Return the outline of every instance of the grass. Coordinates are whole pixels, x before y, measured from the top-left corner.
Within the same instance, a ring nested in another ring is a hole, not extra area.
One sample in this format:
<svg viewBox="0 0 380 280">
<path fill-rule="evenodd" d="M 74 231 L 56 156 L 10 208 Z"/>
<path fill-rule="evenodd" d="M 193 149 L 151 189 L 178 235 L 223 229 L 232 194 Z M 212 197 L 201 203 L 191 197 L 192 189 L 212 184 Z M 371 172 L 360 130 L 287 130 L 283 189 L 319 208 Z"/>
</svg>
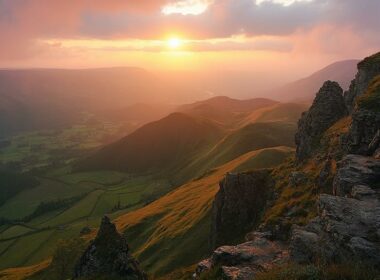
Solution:
<svg viewBox="0 0 380 280">
<path fill-rule="evenodd" d="M 272 174 L 276 180 L 275 191 L 277 198 L 267 209 L 264 215 L 263 222 L 268 226 L 272 226 L 281 224 L 286 228 L 290 229 L 290 225 L 295 224 L 304 225 L 317 214 L 316 203 L 318 193 L 315 188 L 312 178 L 316 172 L 314 167 L 309 170 L 306 168 L 301 171 L 306 175 L 306 180 L 304 183 L 295 186 L 290 184 L 289 176 L 291 173 L 297 170 L 294 165 L 293 160 L 289 160 L 289 161 L 278 167 L 274 170 Z"/>
<path fill-rule="evenodd" d="M 120 124 L 113 124 L 101 122 L 96 124 L 80 123 L 64 129 L 56 130 L 45 130 L 30 132 L 26 132 L 10 138 L 11 144 L 0 150 L 0 163 L 7 164 L 15 164 L 23 171 L 28 171 L 47 168 L 53 164 L 65 165 L 69 161 L 75 159 L 104 144 L 104 139 L 109 138 L 114 138 L 119 134 Z"/>
<path fill-rule="evenodd" d="M 254 169 L 259 169 L 276 167 L 282 163 L 289 157 L 294 154 L 294 149 L 289 147 L 282 146 L 278 147 L 270 148 L 259 150 L 256 156 L 248 160 L 233 171 L 237 173 L 243 172 L 250 171 Z"/>
<path fill-rule="evenodd" d="M 289 264 L 285 266 L 275 268 L 266 272 L 259 273 L 255 276 L 255 280 L 376 280 L 380 279 L 380 271 L 372 267 L 357 263 L 352 264 L 338 264 L 326 266 L 305 265 L 305 266 L 294 264 Z"/>
<path fill-rule="evenodd" d="M 14 238 L 8 241 L 0 241 L 0 261 L 1 268 L 13 267 L 21 265 L 29 265 L 40 262 L 52 255 L 58 241 L 78 237 L 83 227 L 87 226 L 95 228 L 99 225 L 100 218 L 108 212 L 112 218 L 144 206 L 144 200 L 148 198 L 154 199 L 163 193 L 167 193 L 171 187 L 166 181 L 147 177 L 136 177 L 132 178 L 126 174 L 109 173 L 115 175 L 108 182 L 102 179 L 107 173 L 101 172 L 97 176 L 93 173 L 95 182 L 83 183 L 81 180 L 90 174 L 70 175 L 70 179 L 81 178 L 74 184 L 64 183 L 64 179 L 60 174 L 60 179 L 42 179 L 41 185 L 29 191 L 22 192 L 2 207 L 0 211 L 11 213 L 12 206 L 22 208 L 15 213 L 13 217 L 21 217 L 32 212 L 41 201 L 48 201 L 67 196 L 68 197 L 78 193 L 88 193 L 82 199 L 67 209 L 47 213 L 29 222 L 25 226 L 35 228 L 30 230 L 23 226 L 3 227 L 0 238 Z M 119 198 L 123 207 L 112 212 L 112 208 L 118 204 Z M 24 249 L 25 244 L 37 245 L 28 249 Z M 17 238 L 22 233 L 27 235 Z M 105 186 L 98 183 L 109 183 Z M 42 233 L 37 231 L 43 229 Z M 122 183 L 120 178 L 124 178 Z M 6 253 L 1 254 L 6 249 Z"/>
<path fill-rule="evenodd" d="M 252 151 L 241 156 L 217 168 L 212 172 L 204 176 L 185 184 L 150 204 L 142 208 L 118 217 L 115 222 L 119 230 L 124 232 L 137 258 L 141 261 L 143 266 L 148 272 L 158 276 L 169 272 L 177 268 L 190 265 L 207 255 L 208 251 L 208 238 L 210 227 L 210 212 L 214 197 L 219 188 L 218 184 L 225 174 L 234 170 L 239 166 L 261 153 L 257 151 Z"/>
<path fill-rule="evenodd" d="M 31 266 L 29 266 L 18 268 L 11 268 L 4 270 L 0 272 L 0 277 L 1 279 L 12 280 L 20 280 L 25 279 L 47 268 L 50 264 L 51 260 L 49 259 L 36 264 Z"/>
</svg>

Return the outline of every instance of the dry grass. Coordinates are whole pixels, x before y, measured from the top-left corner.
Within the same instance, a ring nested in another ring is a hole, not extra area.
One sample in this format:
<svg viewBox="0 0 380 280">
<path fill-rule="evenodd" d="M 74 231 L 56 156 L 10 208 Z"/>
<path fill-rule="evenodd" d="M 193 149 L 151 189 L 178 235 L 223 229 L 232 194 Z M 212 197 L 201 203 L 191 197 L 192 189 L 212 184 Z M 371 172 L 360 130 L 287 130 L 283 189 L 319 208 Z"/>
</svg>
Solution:
<svg viewBox="0 0 380 280">
<path fill-rule="evenodd" d="M 254 151 L 243 155 L 232 161 L 219 167 L 213 173 L 206 177 L 185 184 L 156 201 L 140 209 L 122 216 L 118 218 L 114 221 L 120 231 L 123 231 L 129 227 L 135 226 L 147 219 L 154 217 L 159 217 L 155 222 L 154 230 L 150 237 L 143 246 L 138 249 L 137 254 L 143 251 L 147 248 L 153 246 L 161 240 L 167 238 L 173 238 L 186 232 L 203 219 L 211 208 L 214 197 L 218 190 L 219 181 L 223 178 L 226 173 L 231 171 L 258 153 Z"/>
<path fill-rule="evenodd" d="M 9 280 L 21 280 L 31 276 L 45 269 L 50 265 L 52 259 L 48 259 L 44 261 L 35 265 L 30 266 L 26 267 L 16 268 L 11 268 L 4 270 L 0 272 L 0 279 Z"/>
</svg>

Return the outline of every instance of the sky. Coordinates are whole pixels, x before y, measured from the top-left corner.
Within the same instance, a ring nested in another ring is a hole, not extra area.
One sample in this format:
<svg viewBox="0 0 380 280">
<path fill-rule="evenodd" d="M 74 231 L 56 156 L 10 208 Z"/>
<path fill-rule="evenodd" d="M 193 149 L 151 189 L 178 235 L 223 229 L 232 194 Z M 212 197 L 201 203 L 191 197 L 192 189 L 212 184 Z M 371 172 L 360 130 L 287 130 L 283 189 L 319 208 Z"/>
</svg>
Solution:
<svg viewBox="0 0 380 280">
<path fill-rule="evenodd" d="M 252 73 L 277 73 L 289 78 L 311 72 L 333 62 L 346 59 L 359 59 L 380 50 L 380 0 L 117 0 L 0 0 L 0 68 L 28 68 L 32 67 L 67 68 L 82 68 L 124 66 L 136 66 L 151 70 L 187 70 L 192 71 L 224 69 L 232 71 L 252 71 Z"/>
</svg>

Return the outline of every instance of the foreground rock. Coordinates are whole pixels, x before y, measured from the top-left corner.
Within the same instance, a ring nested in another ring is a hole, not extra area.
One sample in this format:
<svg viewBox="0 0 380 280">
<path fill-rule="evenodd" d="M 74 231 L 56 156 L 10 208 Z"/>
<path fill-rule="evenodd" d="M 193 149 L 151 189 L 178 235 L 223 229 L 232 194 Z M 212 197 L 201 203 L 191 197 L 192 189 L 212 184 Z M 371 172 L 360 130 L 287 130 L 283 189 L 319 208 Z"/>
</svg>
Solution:
<svg viewBox="0 0 380 280">
<path fill-rule="evenodd" d="M 327 129 L 337 121 L 348 114 L 343 97 L 343 91 L 339 84 L 335 82 L 327 81 L 318 92 L 314 101 L 308 112 L 304 113 L 298 123 L 298 130 L 295 137 L 295 141 L 297 145 L 296 156 L 297 160 L 301 162 L 309 158 L 317 146 L 322 135 Z"/>
<path fill-rule="evenodd" d="M 199 263 L 194 276 L 198 278 L 204 273 L 214 268 L 221 267 L 222 275 L 223 279 L 234 280 L 253 280 L 256 273 L 269 270 L 275 266 L 288 262 L 288 252 L 282 243 L 270 241 L 264 233 L 256 232 L 251 234 L 252 240 L 236 246 L 223 246 L 216 249 L 210 258 Z"/>
<path fill-rule="evenodd" d="M 220 188 L 214 200 L 212 214 L 211 244 L 214 249 L 223 244 L 231 244 L 232 242 L 243 238 L 245 234 L 253 229 L 255 225 L 259 222 L 260 216 L 272 192 L 273 183 L 270 174 L 270 170 L 259 170 L 253 172 L 237 174 L 227 174 L 224 179 L 220 184 Z"/>
<path fill-rule="evenodd" d="M 327 195 L 321 195 L 319 203 L 320 212 L 320 216 L 304 227 L 295 227 L 293 231 L 290 249 L 290 255 L 292 260 L 299 263 L 311 263 L 321 260 L 328 263 L 332 263 L 341 262 L 345 263 L 355 261 L 364 262 L 378 267 L 380 263 L 380 205 L 378 199 L 361 200 Z"/>
<path fill-rule="evenodd" d="M 147 279 L 144 272 L 140 269 L 137 261 L 130 255 L 128 246 L 125 238 L 118 233 L 114 224 L 105 216 L 102 220 L 97 236 L 91 243 L 82 256 L 76 266 L 74 274 L 74 279 L 83 278 L 94 278 L 103 276 L 112 277 L 119 277 L 123 279 L 143 280 Z"/>
</svg>

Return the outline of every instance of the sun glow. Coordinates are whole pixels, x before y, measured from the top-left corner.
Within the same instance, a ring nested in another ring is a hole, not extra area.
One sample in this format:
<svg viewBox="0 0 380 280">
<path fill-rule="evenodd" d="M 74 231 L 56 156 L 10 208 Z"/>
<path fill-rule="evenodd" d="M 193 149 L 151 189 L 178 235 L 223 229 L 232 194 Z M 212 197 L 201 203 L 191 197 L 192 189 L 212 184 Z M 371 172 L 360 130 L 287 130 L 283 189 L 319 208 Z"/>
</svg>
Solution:
<svg viewBox="0 0 380 280">
<path fill-rule="evenodd" d="M 183 43 L 184 42 L 180 39 L 175 37 L 171 38 L 169 38 L 167 42 L 168 47 L 172 49 L 177 49 L 181 47 Z"/>
</svg>

